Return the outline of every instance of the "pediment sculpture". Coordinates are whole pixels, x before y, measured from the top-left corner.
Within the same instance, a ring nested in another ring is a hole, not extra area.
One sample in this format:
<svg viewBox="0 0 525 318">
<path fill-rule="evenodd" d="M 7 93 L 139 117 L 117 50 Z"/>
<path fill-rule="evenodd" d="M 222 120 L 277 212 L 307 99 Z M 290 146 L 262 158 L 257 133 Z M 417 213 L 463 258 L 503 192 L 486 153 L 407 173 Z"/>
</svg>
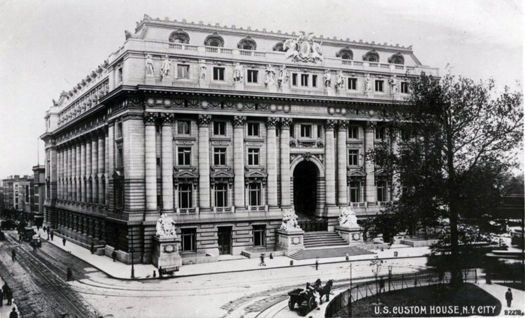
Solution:
<svg viewBox="0 0 525 318">
<path fill-rule="evenodd" d="M 161 238 L 177 238 L 175 224 L 174 220 L 165 213 L 162 213 L 160 218 L 157 220 L 156 229 L 156 235 L 160 237 Z"/>
<path fill-rule="evenodd" d="M 358 228 L 360 227 L 357 222 L 357 218 L 355 212 L 350 208 L 352 207 L 344 207 L 341 209 L 341 213 L 338 220 L 339 221 L 339 225 L 340 227 L 349 228 Z"/>
<path fill-rule="evenodd" d="M 294 210 L 292 209 L 287 209 L 284 211 L 282 223 L 280 229 L 283 230 L 287 231 L 296 230 L 301 230 L 301 228 L 300 228 L 297 220 L 298 218 Z"/>
</svg>

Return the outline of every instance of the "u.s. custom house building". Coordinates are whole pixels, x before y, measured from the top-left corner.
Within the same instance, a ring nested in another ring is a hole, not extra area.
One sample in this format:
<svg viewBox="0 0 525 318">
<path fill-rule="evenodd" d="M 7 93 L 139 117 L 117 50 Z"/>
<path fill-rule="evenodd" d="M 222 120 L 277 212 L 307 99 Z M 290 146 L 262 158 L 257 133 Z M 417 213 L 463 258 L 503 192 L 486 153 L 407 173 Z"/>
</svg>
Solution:
<svg viewBox="0 0 525 318">
<path fill-rule="evenodd" d="M 412 47 L 328 38 L 307 33 L 290 33 L 153 18 L 145 15 L 133 32 L 125 32 L 125 43 L 71 89 L 62 92 L 46 113 L 46 132 L 42 135 L 46 151 L 46 181 L 45 222 L 60 233 L 84 244 L 105 244 L 117 250 L 119 259 L 129 263 L 132 248 L 136 262 L 151 262 L 155 224 L 161 213 L 167 213 L 175 220 L 182 255 L 201 255 L 238 254 L 253 247 L 274 248 L 284 209 L 294 208 L 305 231 L 333 231 L 342 206 L 351 206 L 359 218 L 377 214 L 382 204 L 393 199 L 392 178 L 365 159 L 364 154 L 379 142 L 389 142 L 389 135 L 382 125 L 379 111 L 384 107 L 395 107 L 403 103 L 408 95 L 410 77 L 422 73 L 437 74 L 437 69 L 423 66 L 413 53 Z"/>
</svg>

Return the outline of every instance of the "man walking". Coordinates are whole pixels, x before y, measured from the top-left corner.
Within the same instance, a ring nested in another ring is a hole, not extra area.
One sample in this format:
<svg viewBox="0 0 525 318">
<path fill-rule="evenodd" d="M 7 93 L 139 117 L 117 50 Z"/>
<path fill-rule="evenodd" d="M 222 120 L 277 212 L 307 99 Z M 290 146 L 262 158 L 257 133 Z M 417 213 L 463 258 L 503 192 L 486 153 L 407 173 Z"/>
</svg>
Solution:
<svg viewBox="0 0 525 318">
<path fill-rule="evenodd" d="M 64 236 L 62 241 L 63 245 L 64 247 L 66 244 L 66 239 Z"/>
<path fill-rule="evenodd" d="M 3 297 L 3 292 L 1 288 L 0 291 L 0 307 L 4 306 L 3 305 L 3 299 L 4 295 Z"/>
<path fill-rule="evenodd" d="M 18 318 L 19 316 L 17 312 L 15 307 L 13 307 L 11 312 L 9 316 L 9 318 Z"/>
<path fill-rule="evenodd" d="M 265 256 L 264 253 L 261 253 L 260 257 L 261 263 L 260 262 L 259 266 L 266 266 L 265 262 L 264 258 L 265 260 Z"/>
<path fill-rule="evenodd" d="M 507 303 L 507 307 L 509 308 L 511 307 L 511 303 L 513 299 L 512 292 L 511 293 L 511 288 L 508 288 L 507 293 L 506 291 L 505 296 Z"/>
<path fill-rule="evenodd" d="M 12 305 L 12 292 L 10 288 L 6 285 L 7 287 L 5 291 L 4 292 L 5 296 L 7 299 L 7 305 Z"/>
<path fill-rule="evenodd" d="M 318 258 L 316 258 L 315 264 L 315 268 L 317 272 L 319 266 L 319 262 Z"/>
</svg>

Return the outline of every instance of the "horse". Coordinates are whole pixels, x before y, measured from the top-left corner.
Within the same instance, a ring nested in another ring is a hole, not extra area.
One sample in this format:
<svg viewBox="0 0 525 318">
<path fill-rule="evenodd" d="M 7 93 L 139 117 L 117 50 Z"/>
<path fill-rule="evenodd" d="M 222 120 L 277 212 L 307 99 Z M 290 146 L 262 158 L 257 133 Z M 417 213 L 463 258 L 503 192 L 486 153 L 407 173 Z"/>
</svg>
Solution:
<svg viewBox="0 0 525 318">
<path fill-rule="evenodd" d="M 330 299 L 330 295 L 331 289 L 333 285 L 333 280 L 329 280 L 325 285 L 324 287 L 316 289 L 318 290 L 320 303 L 321 305 L 323 301 L 322 300 L 324 295 L 326 295 L 326 301 L 329 301 Z"/>
</svg>

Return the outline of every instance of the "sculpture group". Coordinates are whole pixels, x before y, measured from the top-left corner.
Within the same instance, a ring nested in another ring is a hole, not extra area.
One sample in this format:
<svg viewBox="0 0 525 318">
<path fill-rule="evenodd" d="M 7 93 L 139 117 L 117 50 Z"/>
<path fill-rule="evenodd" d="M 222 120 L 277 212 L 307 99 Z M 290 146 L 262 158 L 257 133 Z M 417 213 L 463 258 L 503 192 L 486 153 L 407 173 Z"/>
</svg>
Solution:
<svg viewBox="0 0 525 318">
<path fill-rule="evenodd" d="M 176 238 L 176 234 L 175 221 L 165 213 L 164 212 L 158 220 L 157 219 L 156 230 L 156 235 L 161 238 Z"/>
<path fill-rule="evenodd" d="M 322 52 L 320 44 L 313 41 L 313 33 L 306 34 L 305 32 L 300 32 L 300 34 L 297 38 L 293 39 L 287 39 L 283 44 L 283 48 L 286 52 L 286 57 L 291 59 L 296 62 L 311 62 L 315 63 L 324 61 L 323 60 Z"/>
<path fill-rule="evenodd" d="M 298 217 L 293 209 L 288 209 L 284 211 L 282 223 L 280 229 L 283 230 L 287 231 L 296 230 L 301 230 L 297 221 Z"/>
<path fill-rule="evenodd" d="M 339 225 L 340 227 L 349 228 L 359 228 L 359 226 L 357 222 L 357 218 L 355 212 L 349 207 L 346 207 L 342 208 L 341 213 L 338 220 L 339 221 Z"/>
</svg>

